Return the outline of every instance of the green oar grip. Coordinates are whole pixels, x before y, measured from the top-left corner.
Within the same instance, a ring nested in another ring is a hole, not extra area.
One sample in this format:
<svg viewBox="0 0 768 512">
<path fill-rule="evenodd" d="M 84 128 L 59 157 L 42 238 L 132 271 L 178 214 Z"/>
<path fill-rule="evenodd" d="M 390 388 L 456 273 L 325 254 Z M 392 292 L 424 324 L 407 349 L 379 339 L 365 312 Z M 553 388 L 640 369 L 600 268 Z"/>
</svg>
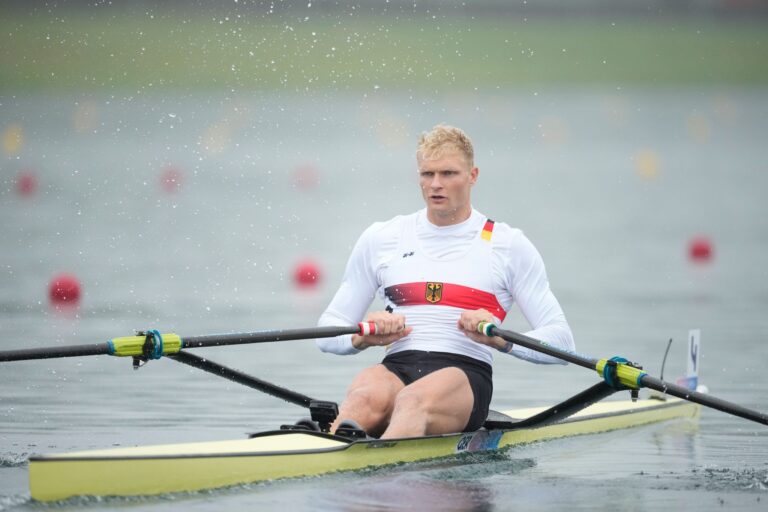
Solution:
<svg viewBox="0 0 768 512">
<path fill-rule="evenodd" d="M 646 373 L 639 369 L 631 366 L 623 362 L 612 361 L 611 364 L 615 366 L 615 376 L 618 380 L 620 384 L 628 388 L 637 389 L 643 387 L 641 380 Z M 609 359 L 602 359 L 597 362 L 595 369 L 601 378 L 606 378 L 606 367 L 609 363 Z"/>
<path fill-rule="evenodd" d="M 492 329 L 496 327 L 496 325 L 490 322 L 486 322 L 482 321 L 477 325 L 477 330 L 478 332 L 487 336 L 491 336 Z"/>
<path fill-rule="evenodd" d="M 146 336 L 127 336 L 125 337 L 118 337 L 108 341 L 109 354 L 115 356 L 121 357 L 132 356 L 142 356 L 144 345 L 146 340 Z M 172 333 L 162 334 L 163 346 L 163 355 L 174 354 L 180 352 L 182 345 L 182 340 L 180 336 Z"/>
</svg>

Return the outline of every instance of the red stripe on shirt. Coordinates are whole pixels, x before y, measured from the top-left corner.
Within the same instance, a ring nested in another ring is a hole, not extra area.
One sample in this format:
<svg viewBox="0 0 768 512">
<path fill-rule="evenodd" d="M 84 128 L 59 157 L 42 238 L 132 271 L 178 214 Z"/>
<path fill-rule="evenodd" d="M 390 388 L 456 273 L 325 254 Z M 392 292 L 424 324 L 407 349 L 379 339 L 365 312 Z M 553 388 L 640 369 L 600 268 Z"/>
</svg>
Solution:
<svg viewBox="0 0 768 512">
<path fill-rule="evenodd" d="M 494 294 L 469 287 L 448 283 L 438 283 L 441 287 L 439 300 L 435 300 L 436 298 L 434 290 L 428 290 L 429 282 L 416 282 L 394 285 L 386 288 L 385 293 L 388 299 L 397 306 L 430 305 L 441 305 L 455 307 L 466 310 L 485 309 L 500 320 L 504 320 L 506 313 L 498 301 Z M 432 297 L 432 301 L 427 299 L 428 295 Z"/>
</svg>

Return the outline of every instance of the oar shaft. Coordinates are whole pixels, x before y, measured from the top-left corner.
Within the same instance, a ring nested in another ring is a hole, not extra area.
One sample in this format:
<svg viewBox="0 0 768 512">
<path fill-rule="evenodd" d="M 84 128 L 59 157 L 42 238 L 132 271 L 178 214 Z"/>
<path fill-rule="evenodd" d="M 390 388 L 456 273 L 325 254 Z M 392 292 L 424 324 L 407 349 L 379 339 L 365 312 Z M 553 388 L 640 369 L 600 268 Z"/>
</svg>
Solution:
<svg viewBox="0 0 768 512">
<path fill-rule="evenodd" d="M 182 338 L 175 334 L 163 334 L 164 344 L 161 351 L 163 355 L 175 354 L 184 349 L 294 340 L 332 337 L 349 334 L 370 333 L 376 329 L 369 321 L 352 326 L 333 326 L 263 331 L 247 333 L 205 335 Z M 58 347 L 51 347 L 0 351 L 0 362 L 97 355 L 132 356 L 143 356 L 145 351 L 145 335 L 136 335 L 112 339 L 107 343 Z"/>
<path fill-rule="evenodd" d="M 227 379 L 282 399 L 299 406 L 305 407 L 309 407 L 313 399 L 304 395 L 246 374 L 240 371 L 222 365 L 188 352 L 181 352 L 168 357 L 177 361 Z"/>
<path fill-rule="evenodd" d="M 543 342 L 516 332 L 505 330 L 494 326 L 491 330 L 490 334 L 504 339 L 513 343 L 550 356 L 593 370 L 595 369 L 598 360 L 560 349 L 547 344 Z"/>
<path fill-rule="evenodd" d="M 330 326 L 328 327 L 320 327 L 264 331 L 248 333 L 203 335 L 182 338 L 182 349 L 191 348 L 198 348 L 233 345 L 285 341 L 315 338 L 323 338 L 360 333 L 360 326 Z"/>
<path fill-rule="evenodd" d="M 647 374 L 643 373 L 639 383 L 643 386 L 709 407 L 750 420 L 763 424 L 768 425 L 768 415 L 710 395 L 697 392 L 678 385 L 669 383 Z M 599 360 L 562 350 L 524 335 L 492 326 L 487 334 L 500 337 L 515 344 L 549 355 L 591 370 L 597 370 Z"/>
<path fill-rule="evenodd" d="M 693 402 L 727 413 L 760 423 L 768 425 L 768 415 L 716 397 L 711 395 L 698 392 L 675 384 L 669 383 L 655 377 L 646 374 L 641 379 L 642 385 L 651 389 Z"/>
<path fill-rule="evenodd" d="M 107 342 L 101 344 L 81 345 L 57 347 L 12 350 L 4 351 L 0 351 L 0 362 L 55 358 L 76 357 L 80 356 L 103 355 L 110 354 Z"/>
</svg>

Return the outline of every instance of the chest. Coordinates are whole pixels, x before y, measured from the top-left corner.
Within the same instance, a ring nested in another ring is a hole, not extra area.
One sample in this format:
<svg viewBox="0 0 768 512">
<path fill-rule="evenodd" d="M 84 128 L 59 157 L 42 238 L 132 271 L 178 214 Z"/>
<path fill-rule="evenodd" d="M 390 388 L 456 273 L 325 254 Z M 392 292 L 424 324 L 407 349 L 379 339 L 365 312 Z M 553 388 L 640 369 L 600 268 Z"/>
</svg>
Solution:
<svg viewBox="0 0 768 512">
<path fill-rule="evenodd" d="M 406 233 L 399 242 L 397 248 L 380 273 L 380 282 L 384 288 L 399 284 L 415 282 L 435 282 L 452 283 L 482 289 L 492 289 L 491 268 L 491 244 L 477 236 L 468 239 L 450 240 L 443 244 L 433 243 L 429 240 L 422 241 Z"/>
</svg>

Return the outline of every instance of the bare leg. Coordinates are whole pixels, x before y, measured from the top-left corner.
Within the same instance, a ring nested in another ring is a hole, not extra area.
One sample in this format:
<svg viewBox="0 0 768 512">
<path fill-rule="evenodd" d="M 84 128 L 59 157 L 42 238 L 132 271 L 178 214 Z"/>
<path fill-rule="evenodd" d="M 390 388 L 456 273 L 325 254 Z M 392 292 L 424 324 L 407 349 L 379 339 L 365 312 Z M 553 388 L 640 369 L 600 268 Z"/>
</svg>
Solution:
<svg viewBox="0 0 768 512">
<path fill-rule="evenodd" d="M 474 403 L 474 397 L 466 374 L 458 368 L 448 367 L 434 372 L 405 387 L 397 394 L 389 425 L 381 438 L 390 438 L 409 437 L 447 433 L 460 432 L 468 423 Z"/>
<path fill-rule="evenodd" d="M 392 413 L 396 396 L 405 386 L 401 380 L 380 364 L 364 370 L 356 376 L 349 388 L 345 399 L 340 408 L 338 417 L 331 427 L 331 431 L 335 432 L 341 420 L 350 419 L 355 421 L 368 433 L 375 436 L 381 434 L 386 427 Z"/>
</svg>

